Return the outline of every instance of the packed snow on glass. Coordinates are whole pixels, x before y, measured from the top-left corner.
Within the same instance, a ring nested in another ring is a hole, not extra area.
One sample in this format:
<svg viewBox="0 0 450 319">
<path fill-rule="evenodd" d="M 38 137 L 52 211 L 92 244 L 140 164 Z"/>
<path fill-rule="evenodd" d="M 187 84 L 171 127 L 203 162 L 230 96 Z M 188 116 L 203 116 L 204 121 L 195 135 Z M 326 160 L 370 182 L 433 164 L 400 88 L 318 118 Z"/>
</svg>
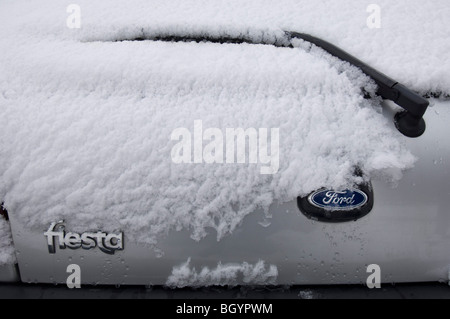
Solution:
<svg viewBox="0 0 450 319">
<path fill-rule="evenodd" d="M 406 169 L 412 168 L 416 159 L 403 144 L 403 138 L 381 114 L 380 98 L 363 99 L 361 88 L 373 96 L 376 86 L 357 69 L 299 41 L 294 42 L 294 49 L 249 44 L 175 43 L 152 41 L 117 41 L 157 35 L 199 35 L 242 37 L 255 40 L 286 41 L 284 30 L 305 32 L 325 38 L 421 93 L 432 92 L 450 93 L 450 64 L 445 57 L 450 50 L 448 38 L 450 27 L 446 21 L 447 1 L 428 3 L 417 1 L 377 1 L 384 9 L 383 28 L 374 31 L 367 28 L 365 7 L 358 1 L 193 1 L 82 1 L 78 3 L 82 11 L 81 29 L 69 29 L 65 24 L 67 1 L 4 1 L 0 6 L 0 18 L 4 25 L 0 32 L 0 100 L 2 133 L 0 139 L 0 196 L 9 212 L 35 230 L 61 219 L 76 232 L 99 229 L 106 231 L 123 230 L 129 240 L 153 245 L 171 230 L 189 229 L 192 239 L 199 240 L 213 229 L 219 240 L 236 229 L 246 215 L 258 208 L 268 209 L 273 203 L 289 201 L 322 187 L 341 188 L 362 181 L 352 173 L 359 166 L 370 178 L 380 178 L 395 184 Z M 180 127 L 192 130 L 199 119 L 206 126 L 224 131 L 228 128 L 279 128 L 279 167 L 275 175 L 260 174 L 261 163 L 242 164 L 174 163 L 170 155 L 175 142 L 170 138 L 173 131 Z M 421 41 L 428 45 L 416 48 Z"/>
</svg>

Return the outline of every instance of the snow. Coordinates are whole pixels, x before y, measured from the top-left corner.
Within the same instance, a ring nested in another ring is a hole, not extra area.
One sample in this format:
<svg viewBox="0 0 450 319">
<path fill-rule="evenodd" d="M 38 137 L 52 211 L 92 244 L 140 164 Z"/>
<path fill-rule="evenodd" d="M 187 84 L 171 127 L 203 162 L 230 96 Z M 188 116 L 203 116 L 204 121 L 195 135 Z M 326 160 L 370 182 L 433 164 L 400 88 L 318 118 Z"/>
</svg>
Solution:
<svg viewBox="0 0 450 319">
<path fill-rule="evenodd" d="M 248 262 L 226 264 L 218 263 L 216 268 L 210 269 L 207 267 L 202 267 L 198 273 L 194 267 L 190 265 L 191 259 L 189 258 L 185 263 L 173 268 L 172 273 L 166 281 L 166 286 L 174 288 L 195 287 L 218 286 L 236 286 L 241 282 L 247 285 L 275 285 L 278 274 L 278 268 L 274 265 L 270 265 L 266 266 L 265 262 L 261 260 L 254 264 L 246 263 Z"/>
<path fill-rule="evenodd" d="M 317 298 L 314 293 L 313 291 L 309 290 L 303 290 L 299 292 L 298 296 L 302 299 L 317 299 Z"/>
<path fill-rule="evenodd" d="M 81 29 L 68 29 L 66 23 L 68 1 L 7 1 L 0 3 L 0 100 L 2 133 L 0 137 L 0 196 L 9 212 L 33 229 L 64 219 L 68 228 L 81 232 L 99 229 L 106 231 L 123 230 L 127 240 L 153 245 L 171 230 L 189 229 L 193 239 L 200 240 L 213 230 L 219 240 L 233 232 L 248 214 L 258 208 L 268 209 L 274 201 L 288 201 L 322 187 L 343 188 L 361 180 L 352 174 L 356 165 L 361 167 L 369 178 L 383 178 L 394 183 L 400 179 L 404 170 L 413 167 L 415 158 L 406 148 L 399 133 L 392 129 L 380 113 L 380 99 L 364 100 L 360 88 L 373 93 L 376 87 L 361 72 L 314 48 L 310 50 L 297 41 L 295 49 L 246 44 L 181 43 L 113 41 L 145 36 L 175 34 L 180 35 L 199 34 L 241 36 L 255 40 L 285 41 L 283 30 L 299 31 L 322 37 L 423 94 L 428 91 L 449 93 L 450 62 L 445 58 L 450 49 L 447 1 L 420 2 L 416 1 L 377 1 L 383 10 L 381 29 L 373 30 L 366 27 L 366 5 L 358 1 L 161 1 L 77 1 L 81 9 Z M 273 175 L 260 175 L 261 164 L 174 164 L 171 158 L 171 132 L 180 127 L 193 131 L 195 120 L 201 120 L 205 128 L 216 128 L 224 132 L 228 128 L 280 128 L 279 170 Z"/>
<path fill-rule="evenodd" d="M 10 227 L 9 222 L 0 216 L 0 266 L 7 265 L 12 265 L 16 263 L 16 259 L 15 252 L 13 244 L 11 231 Z"/>
<path fill-rule="evenodd" d="M 154 34 L 179 34 L 208 33 L 214 35 L 246 35 L 253 38 L 272 35 L 284 30 L 308 33 L 320 37 L 337 45 L 395 79 L 421 92 L 429 91 L 450 93 L 450 63 L 447 58 L 450 47 L 450 25 L 447 20 L 450 10 L 447 0 L 436 0 L 430 1 L 410 0 L 365 2 L 357 0 L 282 0 L 278 1 L 262 0 L 195 0 L 191 1 L 135 0 L 124 1 L 96 0 L 45 0 L 36 2 L 7 0 L 2 2 L 0 13 L 1 21 L 7 28 L 2 28 L 2 41 L 6 44 L 10 41 L 21 48 L 33 48 L 32 44 L 24 41 L 61 40 L 71 41 L 114 40 Z M 74 2 L 81 7 L 81 29 L 67 29 L 66 20 L 69 16 L 65 9 Z M 371 29 L 366 25 L 371 13 L 366 10 L 374 2 L 381 8 L 381 29 Z"/>
</svg>

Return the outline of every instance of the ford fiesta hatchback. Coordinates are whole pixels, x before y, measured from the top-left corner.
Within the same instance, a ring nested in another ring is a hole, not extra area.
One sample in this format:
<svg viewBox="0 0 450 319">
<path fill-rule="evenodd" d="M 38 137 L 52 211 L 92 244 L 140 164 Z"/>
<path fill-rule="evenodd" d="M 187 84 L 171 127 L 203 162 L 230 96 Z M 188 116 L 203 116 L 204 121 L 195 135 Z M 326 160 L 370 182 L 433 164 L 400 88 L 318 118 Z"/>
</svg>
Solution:
<svg viewBox="0 0 450 319">
<path fill-rule="evenodd" d="M 283 1 L 275 3 L 251 1 L 166 2 L 154 1 L 80 1 L 75 5 L 69 2 L 44 0 L 38 3 L 5 0 L 0 6 L 1 32 L 0 75 L 0 199 L 3 203 L 0 221 L 0 281 L 21 281 L 27 283 L 67 283 L 73 270 L 82 284 L 167 285 L 174 288 L 220 285 L 300 285 L 365 283 L 375 274 L 373 283 L 447 281 L 450 262 L 450 212 L 448 207 L 450 172 L 450 144 L 447 139 L 450 117 L 450 65 L 446 56 L 450 48 L 447 1 L 433 1 L 433 5 L 419 1 L 379 2 L 378 13 L 354 1 Z M 381 18 L 381 24 L 369 22 Z"/>
</svg>

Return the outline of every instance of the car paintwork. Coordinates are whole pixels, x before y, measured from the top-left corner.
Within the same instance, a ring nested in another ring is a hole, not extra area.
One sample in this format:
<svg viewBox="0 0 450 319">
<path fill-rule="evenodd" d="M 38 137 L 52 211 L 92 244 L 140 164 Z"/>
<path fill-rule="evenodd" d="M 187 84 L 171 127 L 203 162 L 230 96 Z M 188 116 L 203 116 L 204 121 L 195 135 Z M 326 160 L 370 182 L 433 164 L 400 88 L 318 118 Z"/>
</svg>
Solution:
<svg viewBox="0 0 450 319">
<path fill-rule="evenodd" d="M 405 282 L 446 281 L 448 277 L 450 261 L 450 143 L 447 138 L 450 120 L 450 102 L 434 100 L 425 117 L 427 129 L 424 135 L 416 139 L 401 137 L 418 159 L 414 168 L 406 172 L 397 186 L 378 179 L 372 180 L 374 192 L 374 207 L 371 213 L 358 221 L 340 224 L 328 224 L 309 220 L 298 209 L 296 200 L 286 203 L 272 205 L 270 225 L 261 226 L 262 214 L 255 212 L 246 217 L 240 227 L 232 234 L 217 242 L 214 232 L 199 242 L 190 239 L 188 231 L 173 232 L 158 241 L 161 253 L 156 253 L 154 249 L 127 242 L 125 233 L 125 248 L 112 255 L 106 255 L 97 249 L 83 250 L 57 249 L 56 254 L 49 254 L 44 233 L 49 226 L 42 224 L 42 231 L 31 231 L 10 211 L 10 218 L 21 281 L 31 283 L 65 283 L 68 276 L 66 271 L 69 264 L 78 264 L 81 268 L 81 280 L 83 284 L 161 285 L 166 283 L 174 268 L 184 263 L 190 258 L 191 266 L 198 270 L 206 266 L 213 270 L 219 263 L 255 263 L 262 259 L 268 265 L 275 265 L 278 270 L 277 285 L 299 284 L 303 285 L 364 283 L 369 275 L 366 271 L 368 264 L 380 265 L 382 283 Z M 383 114 L 390 119 L 394 117 L 393 103 L 385 102 Z"/>
</svg>

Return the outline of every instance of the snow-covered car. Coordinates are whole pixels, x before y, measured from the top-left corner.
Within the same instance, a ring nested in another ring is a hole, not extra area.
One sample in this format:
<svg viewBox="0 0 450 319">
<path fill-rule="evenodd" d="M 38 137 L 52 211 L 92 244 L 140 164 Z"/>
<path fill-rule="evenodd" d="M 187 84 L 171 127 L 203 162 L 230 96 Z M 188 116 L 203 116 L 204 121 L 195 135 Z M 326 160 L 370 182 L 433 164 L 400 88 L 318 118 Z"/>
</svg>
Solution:
<svg viewBox="0 0 450 319">
<path fill-rule="evenodd" d="M 65 283 L 76 279 L 85 284 L 162 285 L 173 287 L 224 285 L 303 285 L 442 281 L 448 280 L 450 261 L 450 143 L 448 139 L 450 115 L 450 64 L 446 58 L 450 49 L 449 5 L 447 1 L 380 1 L 373 7 L 355 0 L 329 1 L 140 1 L 8 1 L 0 3 L 0 110 L 0 200 L 3 206 L 0 221 L 0 281 L 20 281 L 28 283 Z"/>
</svg>

